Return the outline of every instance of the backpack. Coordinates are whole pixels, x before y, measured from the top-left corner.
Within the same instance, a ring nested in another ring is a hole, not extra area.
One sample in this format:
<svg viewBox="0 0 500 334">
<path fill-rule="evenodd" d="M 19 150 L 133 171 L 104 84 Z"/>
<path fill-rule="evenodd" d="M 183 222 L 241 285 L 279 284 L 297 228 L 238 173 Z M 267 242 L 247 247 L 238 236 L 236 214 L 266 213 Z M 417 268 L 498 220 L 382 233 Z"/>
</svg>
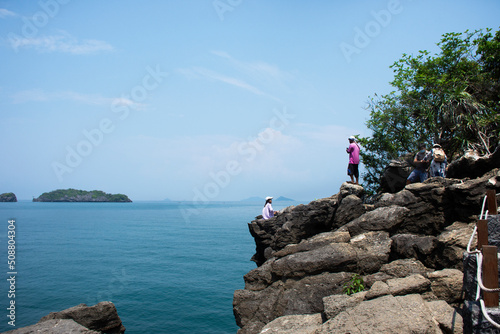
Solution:
<svg viewBox="0 0 500 334">
<path fill-rule="evenodd" d="M 446 156 L 444 150 L 441 148 L 434 148 L 433 151 L 433 157 L 434 161 L 440 163 L 445 161 Z"/>
</svg>

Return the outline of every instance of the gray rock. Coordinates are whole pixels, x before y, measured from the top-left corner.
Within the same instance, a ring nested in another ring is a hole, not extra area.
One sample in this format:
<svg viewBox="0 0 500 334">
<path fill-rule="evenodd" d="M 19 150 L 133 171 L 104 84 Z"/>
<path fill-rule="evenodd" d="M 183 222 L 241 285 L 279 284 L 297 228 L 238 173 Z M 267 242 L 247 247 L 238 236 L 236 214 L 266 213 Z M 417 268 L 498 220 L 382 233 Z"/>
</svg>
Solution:
<svg viewBox="0 0 500 334">
<path fill-rule="evenodd" d="M 324 311 L 323 300 L 324 297 L 334 294 L 342 294 L 343 285 L 350 280 L 352 273 L 325 273 L 313 276 L 309 276 L 299 280 L 291 279 L 275 282 L 270 286 L 263 290 L 258 291 L 244 290 L 236 290 L 234 295 L 233 304 L 233 310 L 238 326 L 242 328 L 243 333 L 259 333 L 259 329 L 264 325 L 281 316 L 297 314 L 309 314 L 320 313 Z M 260 328 L 254 324 L 263 324 Z"/>
<path fill-rule="evenodd" d="M 268 220 L 256 219 L 249 224 L 249 229 L 251 234 L 254 238 L 256 245 L 256 252 L 252 258 L 260 267 L 267 259 L 273 256 L 273 253 L 282 249 L 289 244 L 297 244 L 303 240 L 320 233 L 331 231 L 335 213 L 338 205 L 337 196 L 332 197 L 314 201 L 306 205 L 302 204 L 292 208 L 285 209 L 284 212 L 275 217 Z"/>
<path fill-rule="evenodd" d="M 273 256 L 278 258 L 286 256 L 294 253 L 307 251 L 311 250 L 333 243 L 345 243 L 349 242 L 350 238 L 350 234 L 347 232 L 334 231 L 336 232 L 327 232 L 321 233 L 310 238 L 302 241 L 298 244 L 292 244 L 288 245 L 283 249 L 274 253 Z"/>
<path fill-rule="evenodd" d="M 353 237 L 349 243 L 333 243 L 308 251 L 295 253 L 278 259 L 271 263 L 271 269 L 274 277 L 302 277 L 306 275 L 313 275 L 323 272 L 358 271 L 362 273 L 372 273 L 378 271 L 382 265 L 388 261 L 392 241 L 389 237 L 387 232 L 370 232 Z"/>
<path fill-rule="evenodd" d="M 466 249 L 474 228 L 475 223 L 468 224 L 457 222 L 445 228 L 445 229 L 438 237 L 438 245 L 436 249 L 424 262 L 428 267 L 441 268 L 453 268 L 461 270 L 463 269 L 463 254 Z M 477 244 L 477 235 L 473 240 L 472 245 L 473 250 Z"/>
<path fill-rule="evenodd" d="M 431 283 L 428 279 L 419 274 L 415 274 L 407 277 L 401 278 L 390 279 L 385 282 L 375 282 L 371 288 L 367 293 L 365 297 L 367 300 L 377 298 L 384 295 L 390 294 L 394 296 L 411 294 L 418 293 L 423 293 L 429 290 Z"/>
<path fill-rule="evenodd" d="M 407 208 L 396 206 L 391 206 L 387 207 L 381 207 L 366 213 L 346 225 L 346 227 L 351 235 L 351 236 L 355 236 L 364 232 L 373 231 L 386 231 L 388 232 L 396 230 L 400 224 L 402 224 L 409 212 Z"/>
<path fill-rule="evenodd" d="M 341 200 L 345 198 L 350 195 L 354 195 L 359 198 L 360 198 L 364 197 L 365 192 L 363 187 L 360 185 L 356 185 L 348 182 L 344 182 L 341 186 L 340 188 L 340 192 L 339 193 L 340 197 L 339 199 Z"/>
<path fill-rule="evenodd" d="M 351 271 L 357 268 L 357 251 L 351 244 L 345 243 L 333 243 L 322 247 L 314 249 L 310 251 L 295 253 L 282 258 L 278 259 L 271 264 L 273 276 L 282 277 L 302 277 L 306 275 L 312 275 L 324 272 L 337 272 L 345 270 Z"/>
<path fill-rule="evenodd" d="M 335 214 L 333 228 L 337 228 L 357 218 L 366 212 L 365 206 L 364 208 L 363 202 L 357 195 L 351 194 L 342 199 Z"/>
<path fill-rule="evenodd" d="M 361 334 L 397 334 L 408 333 L 417 334 L 442 333 L 437 322 L 432 316 L 430 311 L 425 302 L 420 295 L 409 295 L 396 297 L 390 295 L 367 301 L 364 301 L 355 307 L 348 309 L 322 325 L 317 334 L 338 334 L 342 333 Z"/>
<path fill-rule="evenodd" d="M 459 303 L 462 299 L 463 283 L 463 279 L 464 275 L 460 270 L 454 269 L 445 269 L 438 271 L 432 272 L 427 274 L 427 276 L 431 282 L 431 288 L 433 292 L 438 299 L 443 300 L 450 304 Z"/>
<path fill-rule="evenodd" d="M 425 267 L 420 261 L 413 259 L 399 259 L 383 265 L 380 270 L 380 272 L 385 273 L 393 277 L 397 277 L 401 278 L 409 276 L 413 274 L 420 274 L 424 276 L 428 272 L 433 270 Z"/>
<path fill-rule="evenodd" d="M 500 166 L 500 145 L 492 154 L 481 157 L 475 152 L 468 152 L 458 159 L 457 159 L 450 163 L 448 167 L 447 176 L 451 178 L 475 178 L 479 177 L 483 175 L 489 171 Z"/>
<path fill-rule="evenodd" d="M 274 320 L 261 329 L 260 334 L 294 334 L 298 333 L 305 334 L 314 334 L 317 329 L 322 325 L 322 317 L 320 313 L 315 314 L 307 315 L 291 315 L 280 317 Z"/>
<path fill-rule="evenodd" d="M 356 260 L 357 264 L 357 272 L 364 274 L 370 274 L 379 271 L 382 265 L 388 262 L 392 241 L 389 237 L 389 232 L 378 231 L 376 232 L 369 232 L 358 235 L 350 240 L 350 244 L 355 247 L 357 254 Z"/>
<path fill-rule="evenodd" d="M 357 305 L 363 301 L 367 292 L 363 291 L 355 294 L 349 295 L 344 294 L 338 295 L 333 295 L 323 298 L 324 309 L 324 313 L 327 319 L 330 319 L 335 317 L 340 313 L 345 310 L 353 307 Z"/>
<path fill-rule="evenodd" d="M 391 160 L 389 164 L 385 169 L 381 177 L 380 182 L 380 187 L 382 192 L 395 193 L 401 190 L 405 187 L 407 179 L 411 172 L 413 168 L 410 162 L 403 158 L 399 160 Z M 409 158 L 411 161 L 412 157 Z"/>
<path fill-rule="evenodd" d="M 396 254 L 401 258 L 412 258 L 421 260 L 425 261 L 428 257 L 436 248 L 438 244 L 438 239 L 433 236 L 420 236 L 412 234 L 398 234 L 391 237 L 392 241 L 392 252 Z"/>
<path fill-rule="evenodd" d="M 71 308 L 58 312 L 53 312 L 46 316 L 42 317 L 39 323 L 53 319 L 71 319 L 89 329 L 112 334 L 124 333 L 125 329 L 120 318 L 117 313 L 115 305 L 111 302 L 101 302 L 93 306 L 88 306 L 85 304 L 81 304 Z"/>
<path fill-rule="evenodd" d="M 54 319 L 45 321 L 29 326 L 5 332 L 3 334 L 69 334 L 67 333 L 76 334 L 101 334 L 101 332 L 88 329 L 81 325 L 70 319 Z"/>
<path fill-rule="evenodd" d="M 455 334 L 460 334 L 464 333 L 463 328 L 463 320 L 461 315 L 452 307 L 442 300 L 433 301 L 427 302 L 428 307 L 432 313 L 431 313 L 435 320 L 439 323 L 440 327 L 444 333 Z"/>
<path fill-rule="evenodd" d="M 450 208 L 449 217 L 455 221 L 459 221 L 468 223 L 475 222 L 480 209 L 482 205 L 482 202 L 488 188 L 495 189 L 499 194 L 500 190 L 500 182 L 493 185 L 488 181 L 491 179 L 500 177 L 500 169 L 496 168 L 479 178 L 456 183 L 448 187 L 447 191 L 449 194 L 450 200 L 453 204 Z"/>
<path fill-rule="evenodd" d="M 463 333 L 483 334 L 482 333 L 496 334 L 500 333 L 500 329 L 497 328 L 486 319 L 482 312 L 480 307 L 479 302 L 467 301 L 467 299 L 464 303 L 463 312 L 463 323 L 464 329 Z M 500 310 L 497 308 L 488 308 L 487 311 L 490 318 L 498 324 L 500 324 Z"/>
</svg>

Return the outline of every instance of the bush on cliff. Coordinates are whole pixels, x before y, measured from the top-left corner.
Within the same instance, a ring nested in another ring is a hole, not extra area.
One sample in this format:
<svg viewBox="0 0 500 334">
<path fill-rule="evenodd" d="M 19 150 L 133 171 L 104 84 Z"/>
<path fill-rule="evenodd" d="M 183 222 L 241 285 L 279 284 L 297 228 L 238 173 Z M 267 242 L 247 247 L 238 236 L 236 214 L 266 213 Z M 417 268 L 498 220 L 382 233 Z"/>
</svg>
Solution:
<svg viewBox="0 0 500 334">
<path fill-rule="evenodd" d="M 366 125 L 372 132 L 372 136 L 357 138 L 364 148 L 361 152 L 362 159 L 367 171 L 364 176 L 366 190 L 377 190 L 380 178 L 389 161 L 410 152 L 415 152 L 419 142 L 427 143 L 428 147 L 437 142 L 441 144 L 450 158 L 471 148 L 482 154 L 492 153 L 499 143 L 500 113 L 500 30 L 493 34 L 489 28 L 485 32 L 481 31 L 445 34 L 438 45 L 441 51 L 431 57 L 428 51 L 421 51 L 417 56 L 405 54 L 391 66 L 395 74 L 391 84 L 396 90 L 386 95 L 371 97 L 368 108 L 371 116 Z"/>
</svg>

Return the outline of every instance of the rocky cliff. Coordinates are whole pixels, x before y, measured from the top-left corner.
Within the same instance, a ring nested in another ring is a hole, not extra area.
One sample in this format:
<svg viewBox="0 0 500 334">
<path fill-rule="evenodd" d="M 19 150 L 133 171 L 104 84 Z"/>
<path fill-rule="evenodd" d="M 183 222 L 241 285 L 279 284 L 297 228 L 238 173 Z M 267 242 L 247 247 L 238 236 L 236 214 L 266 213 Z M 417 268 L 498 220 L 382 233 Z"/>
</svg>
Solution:
<svg viewBox="0 0 500 334">
<path fill-rule="evenodd" d="M 256 219 L 248 225 L 256 244 L 256 252 L 252 259 L 259 266 L 244 276 L 245 288 L 234 292 L 233 309 L 237 324 L 241 328 L 237 334 L 271 333 L 463 333 L 459 306 L 462 301 L 462 260 L 487 188 L 493 188 L 500 192 L 500 169 L 496 168 L 476 178 L 452 179 L 432 178 L 423 183 L 409 185 L 399 192 L 379 194 L 371 204 L 363 204 L 364 191 L 362 187 L 344 183 L 338 194 L 303 205 L 285 208 L 277 217 L 268 220 Z M 359 274 L 364 284 L 364 291 L 349 295 L 344 294 L 344 287 L 352 283 L 354 274 Z"/>
</svg>

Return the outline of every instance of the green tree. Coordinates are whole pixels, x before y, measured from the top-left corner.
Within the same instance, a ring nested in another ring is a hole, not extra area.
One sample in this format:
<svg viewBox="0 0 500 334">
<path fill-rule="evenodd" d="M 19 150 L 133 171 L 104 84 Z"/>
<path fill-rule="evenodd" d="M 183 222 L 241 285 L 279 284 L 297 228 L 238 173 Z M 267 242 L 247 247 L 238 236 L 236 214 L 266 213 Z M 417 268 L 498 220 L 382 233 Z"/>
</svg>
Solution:
<svg viewBox="0 0 500 334">
<path fill-rule="evenodd" d="M 430 145 L 440 142 L 450 158 L 462 153 L 466 150 L 473 149 L 482 153 L 490 153 L 498 145 L 500 122 L 499 116 L 500 104 L 500 30 L 493 35 L 490 28 L 485 31 L 444 34 L 439 44 L 440 52 L 432 56 L 426 51 L 420 51 L 416 56 L 405 54 L 391 66 L 394 72 L 394 79 L 391 83 L 395 90 L 389 94 L 370 98 L 368 109 L 371 114 L 366 126 L 372 131 L 372 137 L 358 137 L 359 143 L 365 147 L 361 154 L 367 171 L 364 176 L 365 187 L 373 192 L 377 190 L 381 174 L 391 159 L 395 159 L 406 153 L 415 152 L 420 142 Z"/>
</svg>

